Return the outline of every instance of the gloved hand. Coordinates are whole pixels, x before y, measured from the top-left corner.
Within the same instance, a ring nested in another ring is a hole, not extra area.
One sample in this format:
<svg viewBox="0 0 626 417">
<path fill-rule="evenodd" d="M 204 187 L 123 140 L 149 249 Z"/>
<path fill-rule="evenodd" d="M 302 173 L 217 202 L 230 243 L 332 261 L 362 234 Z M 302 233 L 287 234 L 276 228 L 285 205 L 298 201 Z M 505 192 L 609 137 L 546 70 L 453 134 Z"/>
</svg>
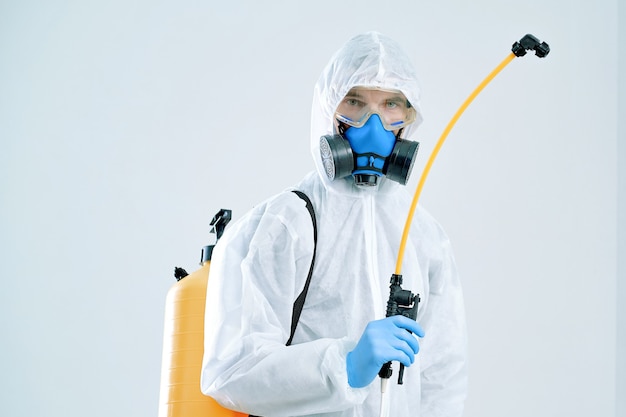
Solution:
<svg viewBox="0 0 626 417">
<path fill-rule="evenodd" d="M 419 352 L 419 345 L 415 336 L 424 337 L 424 331 L 416 321 L 400 315 L 396 315 L 368 323 L 355 349 L 347 354 L 347 364 L 348 382 L 351 387 L 356 388 L 365 387 L 374 380 L 384 363 L 391 361 L 398 361 L 409 367 L 414 361 L 414 356 Z"/>
</svg>

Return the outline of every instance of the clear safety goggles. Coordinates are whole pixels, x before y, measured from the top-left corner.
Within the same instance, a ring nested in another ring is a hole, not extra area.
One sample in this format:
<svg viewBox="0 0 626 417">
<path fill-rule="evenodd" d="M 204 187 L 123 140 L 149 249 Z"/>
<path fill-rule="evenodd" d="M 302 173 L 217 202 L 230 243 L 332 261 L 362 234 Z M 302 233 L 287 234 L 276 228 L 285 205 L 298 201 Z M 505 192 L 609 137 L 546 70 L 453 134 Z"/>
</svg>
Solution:
<svg viewBox="0 0 626 417">
<path fill-rule="evenodd" d="M 372 114 L 378 114 L 385 128 L 390 131 L 399 129 L 415 121 L 417 114 L 415 109 L 409 102 L 403 93 L 397 90 L 388 90 L 375 88 L 359 87 L 353 87 L 342 100 L 337 108 L 335 115 L 338 121 L 342 122 L 350 126 L 359 127 L 363 126 Z"/>
</svg>

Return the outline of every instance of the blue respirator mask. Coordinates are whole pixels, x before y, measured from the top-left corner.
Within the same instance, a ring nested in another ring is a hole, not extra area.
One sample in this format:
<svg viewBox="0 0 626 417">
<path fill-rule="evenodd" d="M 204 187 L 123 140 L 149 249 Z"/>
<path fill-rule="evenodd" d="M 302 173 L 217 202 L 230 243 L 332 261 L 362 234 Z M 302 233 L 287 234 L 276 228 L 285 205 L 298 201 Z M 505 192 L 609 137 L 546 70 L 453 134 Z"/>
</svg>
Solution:
<svg viewBox="0 0 626 417">
<path fill-rule="evenodd" d="M 407 183 L 418 149 L 419 143 L 399 138 L 404 127 L 416 120 L 417 112 L 401 91 L 362 87 L 353 87 L 339 104 L 335 113 L 338 134 L 322 136 L 320 140 L 320 151 L 324 169 L 329 179 L 333 180 L 353 176 L 357 186 L 374 186 L 378 184 L 378 179 L 384 176 L 403 185 Z"/>
<path fill-rule="evenodd" d="M 320 140 L 320 151 L 325 172 L 330 180 L 347 177 L 353 175 L 356 185 L 363 186 L 376 186 L 380 177 L 384 176 L 403 185 L 407 183 L 418 151 L 419 143 L 398 138 L 393 132 L 385 128 L 378 114 L 372 114 L 361 127 L 347 126 L 340 124 L 340 134 L 323 136 Z"/>
</svg>

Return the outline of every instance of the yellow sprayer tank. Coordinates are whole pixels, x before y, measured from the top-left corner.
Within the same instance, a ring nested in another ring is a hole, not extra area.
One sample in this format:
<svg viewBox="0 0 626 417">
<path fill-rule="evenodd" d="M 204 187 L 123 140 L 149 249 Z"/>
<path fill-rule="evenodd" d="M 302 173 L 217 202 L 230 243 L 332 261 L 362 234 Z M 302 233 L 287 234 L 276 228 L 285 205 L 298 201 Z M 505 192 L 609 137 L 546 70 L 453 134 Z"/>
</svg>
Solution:
<svg viewBox="0 0 626 417">
<path fill-rule="evenodd" d="M 178 281 L 169 290 L 166 298 L 159 409 L 158 417 L 242 417 L 246 415 L 222 407 L 210 397 L 203 395 L 200 389 L 200 378 L 204 345 L 204 319 L 206 292 L 209 275 L 211 253 L 214 245 L 203 248 L 202 255 L 201 268 L 188 275 L 180 267 L 175 270 Z M 231 211 L 222 209 L 213 219 L 211 223 L 214 228 L 210 231 L 216 233 L 218 240 L 231 217 Z"/>
</svg>

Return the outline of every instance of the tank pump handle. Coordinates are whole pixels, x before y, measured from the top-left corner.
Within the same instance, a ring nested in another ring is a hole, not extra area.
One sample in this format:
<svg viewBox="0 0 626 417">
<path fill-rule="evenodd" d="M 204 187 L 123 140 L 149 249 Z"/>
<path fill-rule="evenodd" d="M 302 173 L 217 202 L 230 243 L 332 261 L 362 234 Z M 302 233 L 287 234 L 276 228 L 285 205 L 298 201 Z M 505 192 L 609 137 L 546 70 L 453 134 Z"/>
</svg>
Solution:
<svg viewBox="0 0 626 417">
<path fill-rule="evenodd" d="M 217 214 L 216 213 L 210 223 L 211 228 L 209 233 L 212 233 L 216 235 L 216 243 L 222 235 L 227 225 L 230 221 L 232 217 L 232 210 L 228 209 L 221 209 Z M 215 244 L 204 246 L 201 251 L 201 256 L 200 265 L 204 265 L 205 262 L 210 261 Z M 175 272 L 174 274 L 177 281 L 179 281 L 188 275 L 187 271 L 179 267 L 175 267 Z"/>
<path fill-rule="evenodd" d="M 540 58 L 546 57 L 550 51 L 549 45 L 544 42 L 540 42 L 534 35 L 528 34 L 521 39 L 513 44 L 512 48 L 512 52 L 518 57 L 524 56 L 527 52 L 527 50 L 534 50 L 536 55 Z"/>
<path fill-rule="evenodd" d="M 210 232 L 216 234 L 217 239 L 221 238 L 222 235 L 226 226 L 230 221 L 232 217 L 232 210 L 226 209 L 221 209 L 213 218 L 210 224 L 213 227 Z"/>
<path fill-rule="evenodd" d="M 221 237 L 227 225 L 232 219 L 232 210 L 228 209 L 221 209 L 217 214 L 216 213 L 210 223 L 211 228 L 210 233 L 214 233 L 216 236 L 216 243 Z M 212 245 L 204 246 L 201 252 L 201 256 L 200 265 L 202 265 L 206 262 L 211 260 L 212 252 L 215 246 L 215 244 Z"/>
</svg>

